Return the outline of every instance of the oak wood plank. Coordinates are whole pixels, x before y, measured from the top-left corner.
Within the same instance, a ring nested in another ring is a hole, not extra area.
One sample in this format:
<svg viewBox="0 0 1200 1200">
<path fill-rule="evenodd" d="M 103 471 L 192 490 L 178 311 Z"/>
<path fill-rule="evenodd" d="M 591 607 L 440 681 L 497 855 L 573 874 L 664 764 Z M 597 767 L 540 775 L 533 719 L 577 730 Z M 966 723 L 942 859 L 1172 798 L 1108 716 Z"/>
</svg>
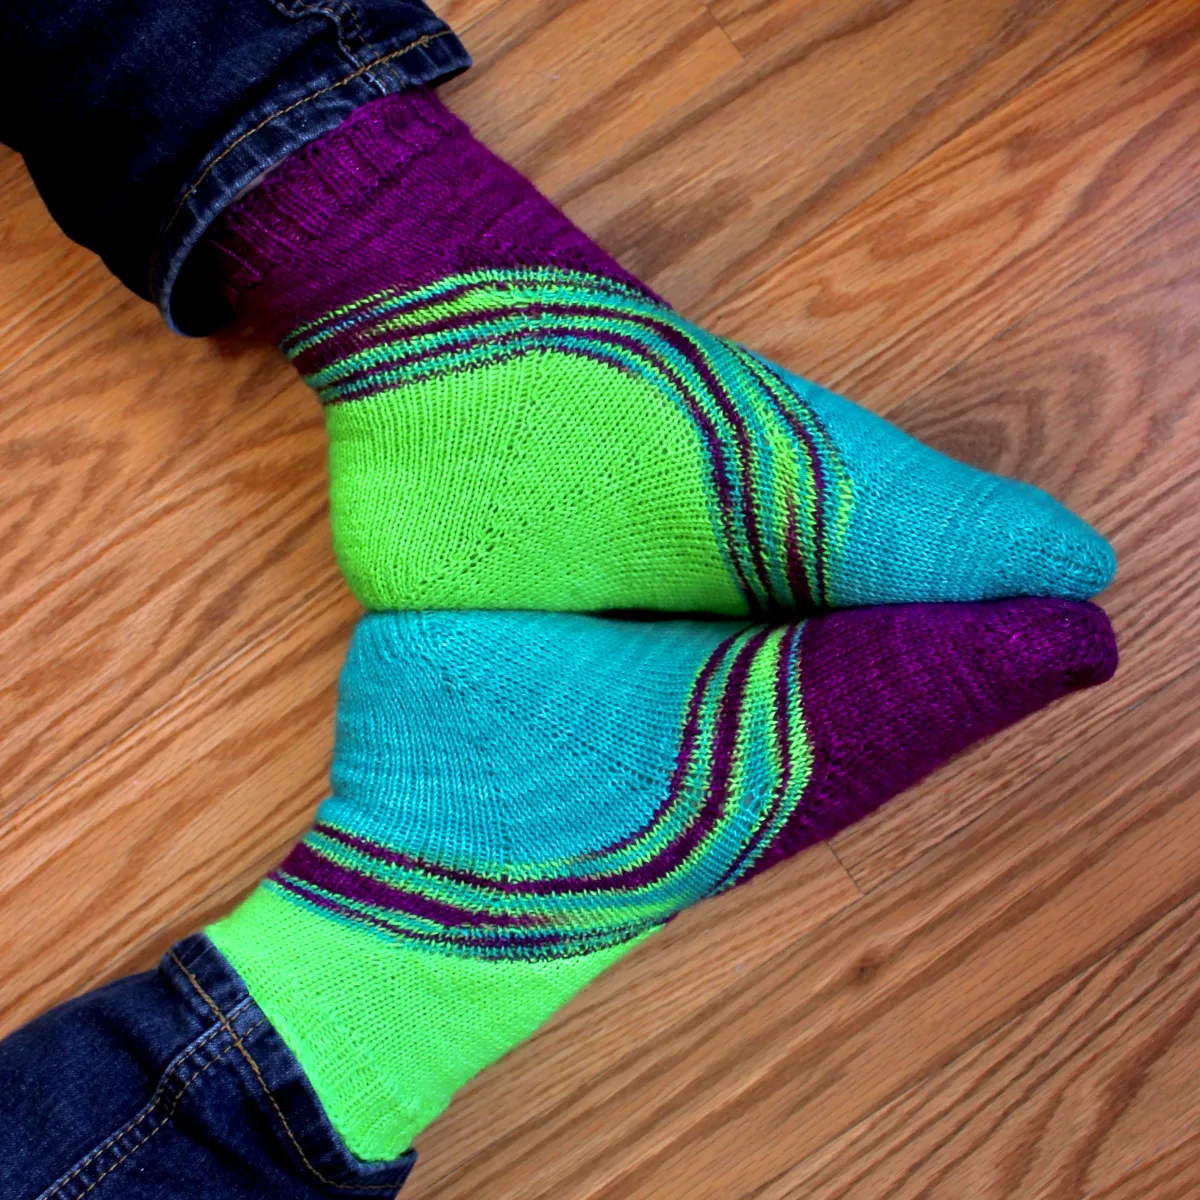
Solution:
<svg viewBox="0 0 1200 1200">
<path fill-rule="evenodd" d="M 1192 897 L 1117 951 L 1079 976 L 765 1187 L 741 1193 L 756 1200 L 830 1200 L 855 1196 L 910 1200 L 916 1197 L 1062 1200 L 1091 1195 L 1107 1181 L 1125 1177 L 1142 1162 L 1187 1139 L 1200 1125 L 1200 897 Z"/>
<path fill-rule="evenodd" d="M 1098 38 L 1065 63 L 879 192 L 822 236 L 796 251 L 774 272 L 711 314 L 716 327 L 815 379 L 842 389 L 882 413 L 1065 287 L 1197 193 L 1200 174 L 1200 10 L 1187 0 L 1162 0 Z"/>
<path fill-rule="evenodd" d="M 1133 1169 L 1120 1179 L 1116 1180 L 1089 1194 L 1086 1200 L 1188 1200 L 1200 1193 L 1200 1134 L 1197 1134 L 1153 1159 Z"/>
<path fill-rule="evenodd" d="M 803 1 L 781 7 L 780 33 L 748 48 L 746 63 L 630 143 L 625 151 L 552 192 L 573 218 L 627 265 L 691 316 L 702 316 L 946 142 L 1046 74 L 1107 28 L 1142 7 L 1141 1 L 1058 0 L 1032 5 L 1015 0 L 908 0 L 904 3 L 851 0 L 814 4 Z M 505 150 L 536 177 L 554 145 L 526 149 L 505 143 Z M 496 92 L 497 118 L 505 118 L 514 102 L 508 92 Z M 583 88 L 586 81 L 572 77 L 563 86 Z"/>
<path fill-rule="evenodd" d="M 476 68 L 442 90 L 447 101 L 497 153 L 512 161 L 552 197 L 558 197 L 573 180 L 603 164 L 620 161 L 625 148 L 655 125 L 743 65 L 743 59 L 700 0 L 509 0 L 473 27 L 469 41 Z"/>
<path fill-rule="evenodd" d="M 330 550 L 326 513 L 325 437 L 318 404 L 276 352 L 239 338 L 190 343 L 166 332 L 149 306 L 114 292 L 0 379 L 0 470 L 18 485 L 0 496 L 0 692 L 6 716 L 0 731 L 0 812 L 13 811 L 244 645 L 279 623 L 314 591 L 342 587 Z"/>
<path fill-rule="evenodd" d="M 449 25 L 460 36 L 468 32 L 482 19 L 491 13 L 504 6 L 507 0 L 439 0 L 432 6 L 438 16 Z"/>
<path fill-rule="evenodd" d="M 95 256 L 70 240 L 53 225 L 19 155 L 6 149 L 0 160 L 0 301 L 0 373 L 38 344 L 47 334 L 70 320 L 103 292 L 118 288 Z"/>
<path fill-rule="evenodd" d="M 1182 209 L 1086 278 L 893 411 L 900 423 L 938 448 L 1048 488 L 1112 538 L 1120 563 L 1117 581 L 1101 600 L 1118 629 L 1123 661 L 1114 684 L 1035 718 L 1028 738 L 1008 734 L 991 742 L 982 754 L 944 773 L 939 787 L 919 790 L 840 836 L 836 851 L 861 887 L 868 891 L 944 835 L 968 823 L 1008 785 L 1014 755 L 1026 771 L 1056 755 L 1064 737 L 1109 727 L 1119 730 L 1136 721 L 1135 706 L 1149 693 L 1200 661 L 1200 629 L 1194 599 L 1200 588 L 1200 407 L 1200 202 Z"/>
</svg>

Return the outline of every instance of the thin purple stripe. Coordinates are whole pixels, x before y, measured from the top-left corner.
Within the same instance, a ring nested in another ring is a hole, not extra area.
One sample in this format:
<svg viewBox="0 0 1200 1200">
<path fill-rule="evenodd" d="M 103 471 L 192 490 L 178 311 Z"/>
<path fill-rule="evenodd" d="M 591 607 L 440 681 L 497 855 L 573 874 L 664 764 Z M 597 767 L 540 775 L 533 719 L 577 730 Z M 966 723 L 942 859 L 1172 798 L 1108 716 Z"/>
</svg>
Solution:
<svg viewBox="0 0 1200 1200">
<path fill-rule="evenodd" d="M 645 931 L 640 928 L 617 926 L 598 934 L 587 932 L 579 934 L 556 932 L 525 933 L 521 931 L 507 931 L 502 939 L 480 937 L 464 932 L 458 927 L 449 927 L 437 934 L 398 925 L 336 901 L 317 892 L 311 891 L 300 882 L 282 875 L 279 868 L 269 876 L 271 882 L 313 905 L 349 918 L 368 923 L 393 935 L 424 942 L 495 950 L 498 956 L 510 956 L 513 946 L 543 948 L 599 941 L 610 944 L 612 940 L 628 940 Z"/>
<path fill-rule="evenodd" d="M 714 675 L 740 634 L 735 634 L 726 639 L 710 655 L 692 687 L 675 765 L 666 795 L 649 819 L 640 828 L 613 844 L 598 851 L 581 856 L 579 861 L 588 861 L 606 856 L 624 849 L 648 835 L 677 803 L 691 768 L 699 729 L 699 718 L 705 696 Z"/>
<path fill-rule="evenodd" d="M 793 765 L 791 749 L 791 735 L 790 704 L 794 661 L 801 624 L 792 624 L 781 641 L 779 666 L 776 672 L 774 693 L 776 738 L 781 760 L 780 777 L 774 790 L 769 808 L 757 826 L 753 835 L 724 874 L 716 890 L 720 890 L 740 873 L 745 863 L 757 854 L 766 836 L 766 831 L 775 820 L 784 802 L 791 784 Z"/>
<path fill-rule="evenodd" d="M 799 545 L 796 510 L 794 498 L 789 496 L 787 500 L 787 510 L 788 520 L 785 538 L 786 552 L 786 574 L 794 605 L 798 607 L 815 607 L 812 591 L 809 585 L 807 568 Z"/>
<path fill-rule="evenodd" d="M 760 372 L 767 369 L 761 361 L 741 350 L 740 356 L 763 393 L 791 428 L 793 433 L 804 445 L 811 464 L 816 501 L 814 507 L 813 556 L 815 568 L 815 596 L 810 592 L 811 599 L 822 605 L 828 603 L 825 566 L 825 552 L 826 534 L 824 510 L 827 494 L 824 469 L 815 444 L 809 432 L 795 415 L 763 381 Z M 814 413 L 808 408 L 810 416 L 828 441 L 828 436 Z M 786 384 L 773 370 L 769 372 L 773 380 L 787 388 Z"/>
<path fill-rule="evenodd" d="M 378 908 L 402 912 L 444 925 L 519 927 L 537 923 L 530 917 L 518 917 L 467 909 L 433 900 L 421 894 L 392 886 L 365 874 L 343 867 L 302 842 L 296 845 L 279 869 L 292 877 L 355 901 Z"/>
<path fill-rule="evenodd" d="M 390 344 L 399 335 L 410 338 L 427 336 L 510 314 L 536 309 L 541 314 L 611 317 L 615 311 L 631 320 L 650 315 L 596 304 L 559 303 L 542 300 L 522 300 L 501 308 L 490 308 L 438 319 L 402 330 L 381 330 L 379 325 L 425 306 L 443 305 L 484 288 L 503 292 L 561 286 L 583 286 L 583 280 L 558 281 L 518 278 L 510 281 L 502 278 L 481 280 L 457 285 L 433 296 L 412 296 L 381 312 L 379 305 L 396 297 L 396 292 L 384 294 L 352 313 L 330 313 L 287 336 L 280 346 L 286 354 L 290 343 L 315 337 L 326 327 L 345 321 L 348 326 L 304 351 L 293 360 L 304 374 L 308 374 L 352 353 Z M 587 283 L 601 291 L 607 283 L 612 297 L 638 301 L 670 313 L 670 308 L 643 292 L 624 289 L 602 276 L 588 276 Z M 312 368 L 303 365 L 309 357 L 320 359 Z M 365 330 L 362 323 L 369 319 L 372 323 Z M 341 348 L 343 335 L 347 346 Z"/>
</svg>

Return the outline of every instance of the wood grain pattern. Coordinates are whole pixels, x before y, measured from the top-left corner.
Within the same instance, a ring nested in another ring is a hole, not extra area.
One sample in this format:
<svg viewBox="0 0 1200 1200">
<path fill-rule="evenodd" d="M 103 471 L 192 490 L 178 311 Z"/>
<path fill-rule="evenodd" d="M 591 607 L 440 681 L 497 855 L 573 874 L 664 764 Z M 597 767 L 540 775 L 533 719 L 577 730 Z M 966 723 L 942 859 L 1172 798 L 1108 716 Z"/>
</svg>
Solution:
<svg viewBox="0 0 1200 1200">
<path fill-rule="evenodd" d="M 847 391 L 882 413 L 1095 265 L 1194 194 L 1200 166 L 1200 11 L 1188 0 L 1158 4 L 1093 42 L 1057 70 L 872 197 L 841 225 L 801 249 L 763 280 L 712 315 L 716 326 L 805 374 Z"/>
<path fill-rule="evenodd" d="M 0 161 L 0 261 L 3 265 L 4 288 L 0 289 L 0 373 L 38 344 L 48 333 L 66 323 L 102 292 L 120 286 L 111 280 L 96 257 L 70 241 L 52 225 L 20 157 L 8 150 Z"/>
<path fill-rule="evenodd" d="M 1200 1127 L 1200 899 L 1193 897 L 1102 962 L 1073 978 L 1054 993 L 767 1186 L 752 1193 L 757 1200 L 842 1200 L 859 1194 L 892 1198 L 980 1196 L 1046 1200 L 1092 1194 L 1109 1180 L 1120 1179 Z"/>
<path fill-rule="evenodd" d="M 604 241 L 690 312 L 858 393 L 940 448 L 1049 487 L 1114 537 L 1122 573 L 1107 597 L 1125 655 L 1116 684 L 1062 704 L 958 761 L 857 829 L 681 919 L 603 978 L 524 1046 L 479 1078 L 419 1141 L 423 1161 L 403 1194 L 413 1200 L 719 1200 L 797 1196 L 1190 1200 L 1200 1189 L 1196 1061 L 1200 874 L 1200 407 L 1199 19 L 1183 0 L 449 0 L 480 67 L 448 89 L 451 103 Z M 355 611 L 329 555 L 321 414 L 288 366 L 247 332 L 196 344 L 173 337 L 50 224 L 17 157 L 0 150 L 0 734 L 0 1030 L 119 972 L 147 967 L 170 941 L 228 908 L 289 845 L 324 792 L 336 674 Z"/>
<path fill-rule="evenodd" d="M 444 0 L 436 6 L 437 15 L 460 35 L 468 34 L 481 19 L 504 4 L 506 0 Z"/>
<path fill-rule="evenodd" d="M 561 198 L 574 180 L 616 159 L 657 123 L 742 65 L 742 58 L 700 0 L 591 0 L 570 4 L 557 0 L 510 0 L 473 28 L 469 42 L 477 68 L 444 90 L 450 104 L 488 145 L 518 166 L 554 198 Z"/>
<path fill-rule="evenodd" d="M 0 736 L 0 812 L 12 811 L 240 647 L 273 626 L 314 590 L 342 588 L 329 552 L 322 419 L 313 398 L 272 350 L 236 339 L 189 343 L 164 331 L 150 306 L 114 291 L 0 379 L 0 470 L 21 483 L 0 508 L 0 685 L 7 718 Z"/>
<path fill-rule="evenodd" d="M 1124 1177 L 1089 1194 L 1087 1200 L 1189 1200 L 1200 1192 L 1200 1135 L 1196 1135 L 1175 1147 L 1129 1171 Z"/>
<path fill-rule="evenodd" d="M 814 4 L 782 2 L 778 28 L 749 51 L 744 69 L 732 73 L 632 144 L 618 159 L 582 176 L 556 194 L 573 217 L 625 263 L 692 316 L 702 316 L 932 151 L 1050 70 L 1139 4 L 1070 0 L 1033 4 L 1004 0 L 888 0 Z"/>
</svg>

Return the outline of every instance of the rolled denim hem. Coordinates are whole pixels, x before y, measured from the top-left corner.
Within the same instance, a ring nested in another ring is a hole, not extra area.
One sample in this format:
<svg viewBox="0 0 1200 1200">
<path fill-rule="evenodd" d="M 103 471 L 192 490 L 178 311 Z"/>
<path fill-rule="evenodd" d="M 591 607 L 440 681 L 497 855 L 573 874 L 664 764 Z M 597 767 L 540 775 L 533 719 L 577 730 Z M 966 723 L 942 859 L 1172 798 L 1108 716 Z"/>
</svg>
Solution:
<svg viewBox="0 0 1200 1200">
<path fill-rule="evenodd" d="M 240 116 L 239 121 L 215 144 L 180 191 L 161 230 L 150 268 L 150 293 L 169 327 L 188 336 L 202 336 L 217 330 L 232 317 L 225 303 L 199 271 L 187 272 L 189 257 L 224 209 L 269 170 L 300 147 L 342 123 L 358 107 L 372 98 L 422 85 L 443 82 L 470 67 L 471 59 L 453 31 L 430 13 L 429 20 L 415 29 L 411 20 L 401 19 L 402 28 L 349 50 L 343 37 L 329 38 L 296 72 L 274 81 L 268 98 Z M 387 4 L 371 4 L 375 28 L 386 27 Z"/>
<path fill-rule="evenodd" d="M 218 1037 L 232 1040 L 232 1052 L 223 1055 L 220 1069 L 239 1072 L 244 1093 L 257 1105 L 264 1120 L 274 1129 L 283 1157 L 291 1158 L 294 1174 L 319 1190 L 327 1188 L 348 1194 L 391 1196 L 405 1183 L 418 1157 L 414 1149 L 388 1163 L 364 1163 L 351 1153 L 329 1121 L 299 1062 L 249 995 L 245 983 L 207 936 L 199 932 L 177 943 L 163 958 L 159 969 L 179 994 L 182 1004 L 193 1012 L 199 1028 L 217 1026 Z"/>
</svg>

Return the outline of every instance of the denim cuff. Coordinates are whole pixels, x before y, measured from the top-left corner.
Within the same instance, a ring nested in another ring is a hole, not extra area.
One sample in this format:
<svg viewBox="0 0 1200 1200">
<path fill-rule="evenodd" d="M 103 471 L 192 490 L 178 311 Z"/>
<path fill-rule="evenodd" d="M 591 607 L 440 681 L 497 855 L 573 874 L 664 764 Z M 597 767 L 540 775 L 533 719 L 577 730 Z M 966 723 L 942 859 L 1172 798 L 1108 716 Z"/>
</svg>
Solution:
<svg viewBox="0 0 1200 1200">
<path fill-rule="evenodd" d="M 0 4 L 0 46 L 7 52 L 0 76 L 0 140 L 20 153 L 51 214 L 66 235 L 97 253 L 113 273 L 136 294 L 156 303 L 170 327 L 191 334 L 209 333 L 232 315 L 193 252 L 223 208 L 293 151 L 334 128 L 367 101 L 449 78 L 470 66 L 469 56 L 448 26 L 421 0 L 86 0 L 58 3 L 6 0 Z"/>
<path fill-rule="evenodd" d="M 336 34 L 312 46 L 305 58 L 273 80 L 270 92 L 261 102 L 246 110 L 215 144 L 180 191 L 160 231 L 150 268 L 150 293 L 170 328 L 192 336 L 207 335 L 230 320 L 231 312 L 202 269 L 187 270 L 189 257 L 225 207 L 300 147 L 342 124 L 360 105 L 380 96 L 447 80 L 470 67 L 471 59 L 453 31 L 424 7 L 387 0 L 355 0 L 354 8 L 342 1 L 328 6 L 303 0 L 271 0 L 291 17 L 311 16 L 316 10 L 332 18 Z"/>
</svg>

